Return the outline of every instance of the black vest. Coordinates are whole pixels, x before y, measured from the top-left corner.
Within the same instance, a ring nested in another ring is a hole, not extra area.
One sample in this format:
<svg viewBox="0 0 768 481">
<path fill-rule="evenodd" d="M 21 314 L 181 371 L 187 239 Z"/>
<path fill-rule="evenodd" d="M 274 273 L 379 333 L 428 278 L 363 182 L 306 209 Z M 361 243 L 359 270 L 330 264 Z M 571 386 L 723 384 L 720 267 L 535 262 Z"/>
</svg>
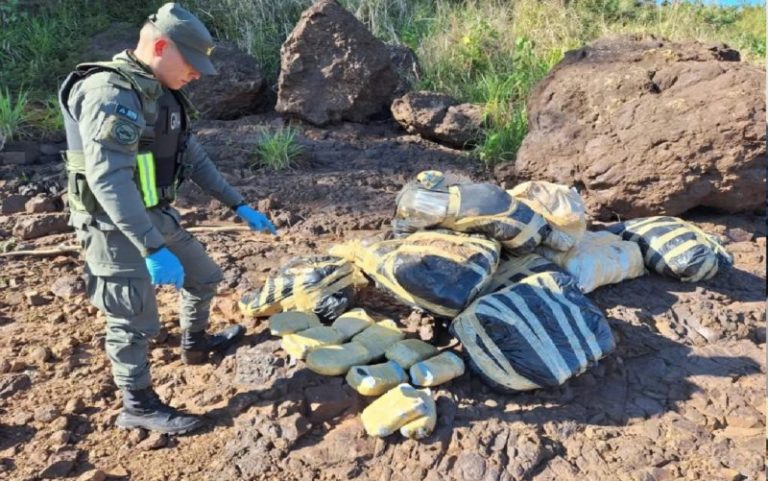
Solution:
<svg viewBox="0 0 768 481">
<path fill-rule="evenodd" d="M 84 211 L 102 210 L 95 202 L 85 182 L 84 169 L 83 144 L 77 122 L 70 113 L 67 106 L 70 92 L 74 85 L 93 73 L 108 71 L 114 74 L 108 81 L 120 88 L 129 88 L 135 92 L 139 98 L 146 125 L 140 136 L 138 154 L 152 152 L 155 163 L 155 183 L 161 200 L 170 202 L 174 200 L 176 187 L 183 179 L 183 154 L 187 143 L 189 124 L 188 111 L 190 107 L 189 102 L 181 92 L 163 88 L 154 78 L 133 71 L 130 65 L 115 61 L 80 65 L 65 80 L 59 92 L 59 100 L 63 114 L 68 147 L 67 156 L 67 168 L 70 179 L 70 195 L 78 196 L 70 206 L 82 211 L 77 204 L 84 204 Z M 80 199 L 81 195 L 87 198 Z"/>
</svg>

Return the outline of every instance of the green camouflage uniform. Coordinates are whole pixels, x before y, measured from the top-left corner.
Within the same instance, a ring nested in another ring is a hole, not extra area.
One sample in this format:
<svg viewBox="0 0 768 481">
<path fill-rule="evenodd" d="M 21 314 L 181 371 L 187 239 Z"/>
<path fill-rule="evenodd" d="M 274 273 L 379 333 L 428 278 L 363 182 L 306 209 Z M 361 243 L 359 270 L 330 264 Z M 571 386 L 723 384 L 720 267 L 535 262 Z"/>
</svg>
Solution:
<svg viewBox="0 0 768 481">
<path fill-rule="evenodd" d="M 178 211 L 166 203 L 146 209 L 140 189 L 135 179 L 139 138 L 146 125 L 144 113 L 153 109 L 120 75 L 109 71 L 100 71 L 87 76 L 73 86 L 66 101 L 67 109 L 76 123 L 82 140 L 85 179 L 102 211 L 90 212 L 73 209 L 70 221 L 85 252 L 88 295 L 92 303 L 104 313 L 107 320 L 106 351 L 112 363 L 114 379 L 119 388 L 142 389 L 151 385 L 148 358 L 148 340 L 157 334 L 160 327 L 155 293 L 143 257 L 164 245 L 177 257 L 183 266 L 185 274 L 179 310 L 181 328 L 193 332 L 206 330 L 211 301 L 222 278 L 221 270 L 206 253 L 204 247 L 182 227 Z M 184 153 L 185 175 L 205 191 L 227 205 L 234 206 L 243 201 L 243 197 L 226 182 L 194 136 L 190 136 Z M 113 57 L 125 69 L 142 76 L 145 85 L 153 80 L 152 74 L 127 51 Z M 166 92 L 155 80 L 157 92 Z"/>
</svg>

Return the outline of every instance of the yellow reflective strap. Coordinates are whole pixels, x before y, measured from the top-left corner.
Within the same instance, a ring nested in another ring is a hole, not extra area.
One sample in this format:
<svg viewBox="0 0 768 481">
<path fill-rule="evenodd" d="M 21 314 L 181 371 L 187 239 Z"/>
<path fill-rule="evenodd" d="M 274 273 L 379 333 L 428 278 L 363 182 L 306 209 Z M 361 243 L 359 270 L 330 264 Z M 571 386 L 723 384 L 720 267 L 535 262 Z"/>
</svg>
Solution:
<svg viewBox="0 0 768 481">
<path fill-rule="evenodd" d="M 159 203 L 156 185 L 155 168 L 154 156 L 152 152 L 137 154 L 137 164 L 141 189 L 144 203 L 147 208 L 153 207 Z"/>
</svg>

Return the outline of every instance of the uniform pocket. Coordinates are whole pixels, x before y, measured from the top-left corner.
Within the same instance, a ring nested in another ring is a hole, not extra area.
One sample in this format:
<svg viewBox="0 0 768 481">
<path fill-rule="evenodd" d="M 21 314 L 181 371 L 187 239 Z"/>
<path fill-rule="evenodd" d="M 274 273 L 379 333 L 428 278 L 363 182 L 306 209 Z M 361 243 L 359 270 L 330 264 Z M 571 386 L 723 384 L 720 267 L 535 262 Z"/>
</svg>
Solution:
<svg viewBox="0 0 768 481">
<path fill-rule="evenodd" d="M 105 314 L 112 317 L 125 318 L 137 316 L 143 312 L 145 303 L 145 289 L 140 289 L 137 283 L 144 285 L 144 281 L 128 278 L 101 278 L 99 282 L 101 289 L 97 289 L 97 295 L 100 295 L 101 307 Z"/>
</svg>

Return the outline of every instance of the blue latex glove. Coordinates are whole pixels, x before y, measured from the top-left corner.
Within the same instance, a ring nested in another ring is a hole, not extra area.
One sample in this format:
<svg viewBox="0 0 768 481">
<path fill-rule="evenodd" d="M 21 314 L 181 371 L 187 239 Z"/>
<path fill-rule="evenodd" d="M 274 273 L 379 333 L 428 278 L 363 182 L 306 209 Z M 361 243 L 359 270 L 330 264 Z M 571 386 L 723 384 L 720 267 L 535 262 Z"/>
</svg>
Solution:
<svg viewBox="0 0 768 481">
<path fill-rule="evenodd" d="M 249 227 L 253 230 L 265 232 L 269 232 L 274 235 L 278 233 L 271 221 L 263 214 L 246 205 L 241 205 L 235 211 L 237 215 L 248 223 Z"/>
<path fill-rule="evenodd" d="M 184 269 L 177 257 L 169 250 L 165 246 L 145 258 L 145 262 L 150 275 L 152 284 L 155 285 L 162 285 L 167 284 L 174 285 L 178 289 L 183 288 L 184 276 Z"/>
</svg>

